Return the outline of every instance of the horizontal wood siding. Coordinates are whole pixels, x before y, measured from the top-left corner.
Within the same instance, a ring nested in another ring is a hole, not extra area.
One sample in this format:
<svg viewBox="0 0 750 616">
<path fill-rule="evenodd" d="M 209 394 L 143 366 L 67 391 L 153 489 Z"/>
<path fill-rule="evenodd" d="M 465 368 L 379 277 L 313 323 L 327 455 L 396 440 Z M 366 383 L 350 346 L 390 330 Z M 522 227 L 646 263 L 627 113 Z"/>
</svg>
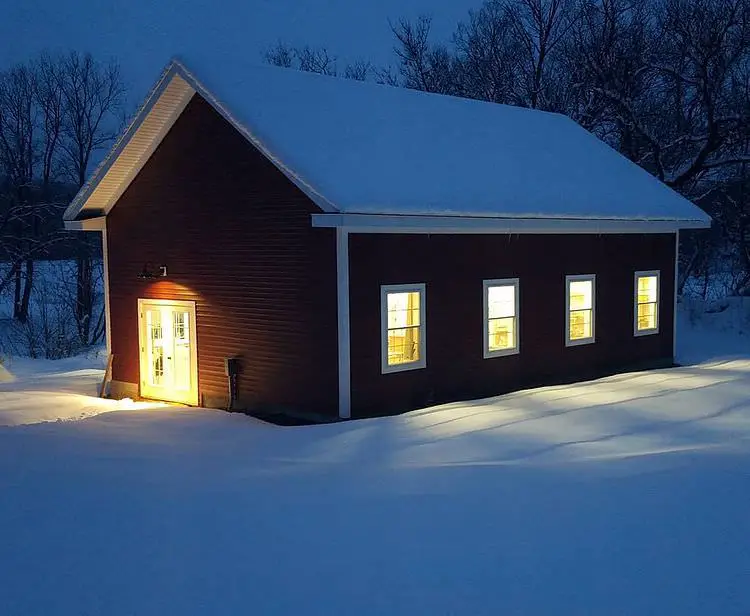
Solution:
<svg viewBox="0 0 750 616">
<path fill-rule="evenodd" d="M 311 228 L 310 215 L 320 210 L 204 101 L 197 94 L 107 218 L 112 324 L 113 379 L 124 382 L 139 383 L 137 298 L 192 300 L 196 302 L 199 392 L 205 404 L 225 404 L 227 387 L 223 358 L 236 355 L 241 357 L 240 400 L 247 405 L 285 406 L 333 415 L 337 413 L 337 351 L 335 231 Z M 152 281 L 137 278 L 145 263 L 168 266 L 168 278 Z"/>
<path fill-rule="evenodd" d="M 350 235 L 351 350 L 352 406 L 354 416 L 397 412 L 435 403 L 487 396 L 537 385 L 594 376 L 630 368 L 668 363 L 672 359 L 674 268 L 674 235 L 523 235 L 519 236 L 465 235 L 359 235 Z M 427 368 L 381 375 L 380 322 L 380 285 L 426 282 L 427 344 Z M 483 279 L 520 278 L 520 355 L 483 359 Z M 573 347 L 565 347 L 565 275 L 596 274 L 596 343 Z M 638 270 L 661 270 L 660 334 L 638 337 L 633 336 L 634 272 Z"/>
</svg>

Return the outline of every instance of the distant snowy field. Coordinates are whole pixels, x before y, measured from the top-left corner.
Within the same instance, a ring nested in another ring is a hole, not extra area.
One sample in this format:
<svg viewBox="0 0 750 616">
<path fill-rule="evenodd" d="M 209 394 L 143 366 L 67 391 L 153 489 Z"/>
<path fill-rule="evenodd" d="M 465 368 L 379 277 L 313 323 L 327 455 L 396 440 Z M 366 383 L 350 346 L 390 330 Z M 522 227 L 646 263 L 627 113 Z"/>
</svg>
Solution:
<svg viewBox="0 0 750 616">
<path fill-rule="evenodd" d="M 641 615 L 651 614 L 748 616 L 750 608 L 750 336 L 739 303 L 709 314 L 683 308 L 681 358 L 705 363 L 420 410 L 397 417 L 311 427 L 276 427 L 236 414 L 158 406 L 133 409 L 126 403 L 93 399 L 101 372 L 102 356 L 53 362 L 13 360 L 0 388 L 0 448 L 0 615 L 292 614 Z"/>
</svg>

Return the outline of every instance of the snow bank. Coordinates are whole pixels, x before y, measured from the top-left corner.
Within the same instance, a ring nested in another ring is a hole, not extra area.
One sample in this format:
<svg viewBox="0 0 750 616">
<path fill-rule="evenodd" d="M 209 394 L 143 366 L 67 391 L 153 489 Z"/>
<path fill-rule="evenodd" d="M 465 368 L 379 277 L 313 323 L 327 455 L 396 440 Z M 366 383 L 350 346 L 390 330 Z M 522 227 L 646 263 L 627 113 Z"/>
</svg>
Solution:
<svg viewBox="0 0 750 616">
<path fill-rule="evenodd" d="M 313 427 L 276 427 L 241 415 L 191 409 L 106 413 L 81 421 L 0 429 L 0 543 L 1 612 L 5 616 L 101 614 L 124 616 L 223 614 L 470 614 L 745 615 L 750 604 L 748 539 L 750 500 L 750 361 L 746 360 L 623 376 L 567 387 L 552 387 L 466 404 L 445 405 L 396 417 Z"/>
<path fill-rule="evenodd" d="M 694 298 L 681 298 L 678 313 L 678 361 L 685 363 L 696 363 L 724 358 L 750 355 L 750 297 L 727 297 L 719 300 L 705 301 Z"/>
<path fill-rule="evenodd" d="M 14 358 L 6 360 L 6 364 L 0 367 L 0 426 L 9 426 L 31 424 L 48 421 L 79 420 L 101 413 L 122 410 L 132 410 L 136 408 L 155 408 L 163 405 L 156 403 L 135 403 L 131 401 L 106 400 L 98 398 L 98 390 L 103 377 L 103 355 L 99 352 L 66 359 L 50 361 L 25 358 Z"/>
</svg>

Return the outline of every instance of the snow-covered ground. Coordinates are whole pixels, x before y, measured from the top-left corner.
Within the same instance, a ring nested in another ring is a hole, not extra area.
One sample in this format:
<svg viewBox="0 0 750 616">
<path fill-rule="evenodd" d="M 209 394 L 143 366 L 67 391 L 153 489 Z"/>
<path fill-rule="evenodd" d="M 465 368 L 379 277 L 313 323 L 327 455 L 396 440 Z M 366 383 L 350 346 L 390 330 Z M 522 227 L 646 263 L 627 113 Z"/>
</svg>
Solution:
<svg viewBox="0 0 750 616">
<path fill-rule="evenodd" d="M 276 427 L 241 415 L 164 406 L 141 409 L 93 398 L 100 373 L 90 367 L 101 359 L 66 360 L 62 363 L 16 361 L 8 367 L 17 380 L 0 384 L 0 424 L 29 424 L 0 428 L 0 611 L 1 615 L 302 614 L 508 614 L 635 615 L 656 614 L 748 616 L 750 603 L 750 337 L 731 327 L 685 314 L 682 355 L 708 363 L 529 391 L 470 403 L 444 405 L 396 417 L 313 427 Z M 83 421 L 34 422 L 84 416 Z"/>
<path fill-rule="evenodd" d="M 13 359 L 0 366 L 0 426 L 24 425 L 50 421 L 78 420 L 105 412 L 163 406 L 156 403 L 145 403 L 128 400 L 103 400 L 96 397 L 102 381 L 105 358 L 103 352 L 54 361 L 35 360 L 23 357 Z"/>
</svg>

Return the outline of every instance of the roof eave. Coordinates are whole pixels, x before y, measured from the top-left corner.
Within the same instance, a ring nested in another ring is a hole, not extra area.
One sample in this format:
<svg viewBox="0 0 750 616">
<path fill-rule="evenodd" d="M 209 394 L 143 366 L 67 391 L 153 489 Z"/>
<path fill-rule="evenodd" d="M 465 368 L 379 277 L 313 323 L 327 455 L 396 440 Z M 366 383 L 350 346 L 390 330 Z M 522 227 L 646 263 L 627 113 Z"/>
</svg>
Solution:
<svg viewBox="0 0 750 616">
<path fill-rule="evenodd" d="M 106 219 L 103 215 L 98 217 L 90 218 L 79 220 L 68 220 L 64 221 L 64 229 L 70 231 L 103 231 L 106 227 Z"/>
<path fill-rule="evenodd" d="M 710 220 L 700 219 L 613 219 L 582 218 L 576 219 L 557 218 L 449 216 L 420 215 L 338 214 L 313 214 L 312 225 L 316 227 L 341 228 L 353 233 L 430 233 L 463 234 L 605 234 L 632 233 L 672 233 L 686 229 L 705 229 L 711 226 Z"/>
</svg>

